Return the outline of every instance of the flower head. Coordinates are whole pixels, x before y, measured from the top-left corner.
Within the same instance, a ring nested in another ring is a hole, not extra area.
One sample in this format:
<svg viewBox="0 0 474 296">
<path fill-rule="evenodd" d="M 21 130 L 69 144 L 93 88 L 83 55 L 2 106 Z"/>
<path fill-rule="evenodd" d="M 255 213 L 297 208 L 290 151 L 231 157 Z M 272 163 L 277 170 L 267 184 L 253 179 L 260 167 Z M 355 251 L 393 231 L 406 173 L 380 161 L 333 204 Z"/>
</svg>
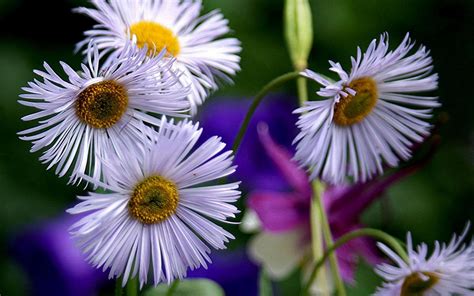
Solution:
<svg viewBox="0 0 474 296">
<path fill-rule="evenodd" d="M 167 55 L 177 60 L 173 67 L 184 74 L 179 77 L 182 84 L 191 86 L 191 92 L 188 98 L 191 104 L 192 114 L 196 113 L 196 108 L 203 103 L 210 91 L 217 90 L 219 81 L 231 82 L 230 76 L 234 75 L 239 69 L 240 58 L 237 54 L 241 51 L 240 42 L 234 38 L 218 39 L 230 31 L 227 20 L 216 10 L 203 16 L 199 16 L 202 5 L 201 0 L 120 0 L 116 1 L 94 0 L 95 9 L 81 7 L 75 10 L 90 17 L 99 22 L 94 29 L 85 32 L 86 39 L 78 44 L 78 49 L 82 47 L 92 39 L 97 43 L 103 54 L 112 52 L 112 56 L 123 50 L 124 46 L 129 40 L 133 40 L 141 48 L 147 46 L 150 50 L 155 48 L 158 52 L 164 49 L 168 51 Z"/>
<path fill-rule="evenodd" d="M 21 139 L 33 142 L 32 152 L 47 148 L 40 160 L 49 165 L 48 169 L 56 165 L 56 174 L 63 176 L 72 169 L 71 182 L 81 181 L 81 175 L 88 173 L 95 179 L 100 179 L 102 168 L 101 160 L 111 153 L 121 154 L 132 146 L 143 143 L 143 131 L 146 127 L 143 122 L 159 126 L 160 120 L 146 113 L 148 112 L 162 115 L 181 116 L 190 109 L 186 98 L 188 89 L 176 87 L 178 77 L 171 70 L 172 60 L 163 61 L 164 51 L 153 58 L 147 58 L 146 49 L 140 49 L 129 43 L 121 53 L 115 57 L 109 66 L 99 66 L 100 60 L 97 46 L 89 45 L 87 63 L 81 65 L 82 72 L 77 72 L 61 61 L 61 65 L 67 77 L 65 81 L 46 62 L 44 65 L 46 72 L 35 70 L 36 74 L 43 78 L 43 82 L 36 80 L 23 89 L 27 93 L 21 95 L 20 103 L 41 110 L 22 119 L 28 121 L 39 120 L 39 125 L 19 133 Z M 161 72 L 160 76 L 154 75 Z"/>
<path fill-rule="evenodd" d="M 472 242 L 467 246 L 462 243 L 467 233 L 469 224 L 460 236 L 453 235 L 452 239 L 448 245 L 435 242 L 435 248 L 431 256 L 428 256 L 428 246 L 424 243 L 420 244 L 415 250 L 410 233 L 407 236 L 407 240 L 408 262 L 406 262 L 385 245 L 379 243 L 379 248 L 384 252 L 398 265 L 394 266 L 384 263 L 376 267 L 376 273 L 386 281 L 381 288 L 378 288 L 376 295 L 384 296 L 388 295 L 399 296 L 424 295 L 428 296 L 443 295 L 474 295 L 474 243 Z"/>
<path fill-rule="evenodd" d="M 108 159 L 103 174 L 107 176 L 108 184 L 96 183 L 111 192 L 104 194 L 90 192 L 89 196 L 81 197 L 82 202 L 68 211 L 73 214 L 86 213 L 89 214 L 73 226 L 73 236 L 93 266 L 110 269 L 109 277 L 123 276 L 123 283 L 137 275 L 142 286 L 147 282 L 149 273 L 153 283 L 168 282 L 185 276 L 188 268 L 194 269 L 200 266 L 207 266 L 211 246 L 216 249 L 225 249 L 225 243 L 234 236 L 210 220 L 222 222 L 238 213 L 237 208 L 231 204 L 239 198 L 238 183 L 215 185 L 209 185 L 210 182 L 229 175 L 235 171 L 232 162 L 231 150 L 220 154 L 225 146 L 218 137 L 213 137 L 194 150 L 193 149 L 202 132 L 197 125 L 184 121 L 176 125 L 163 119 L 159 132 L 148 136 L 154 140 L 142 150 L 137 149 L 128 154 Z"/>
<path fill-rule="evenodd" d="M 425 120 L 431 117 L 432 109 L 439 106 L 437 98 L 421 94 L 437 88 L 437 74 L 432 74 L 432 59 L 423 45 L 414 54 L 408 55 L 414 46 L 408 35 L 395 50 L 389 51 L 387 34 L 383 34 L 378 41 L 373 40 L 364 55 L 358 47 L 356 58 L 351 58 L 352 68 L 350 72 L 346 72 L 339 63 L 330 62 L 331 66 L 330 70 L 336 72 L 340 78 L 338 82 L 333 82 L 322 76 L 309 70 L 302 74 L 324 86 L 318 93 L 324 100 L 307 102 L 305 106 L 295 111 L 300 117 L 297 124 L 301 131 L 294 141 L 298 143 L 295 159 L 311 170 L 311 178 L 320 177 L 331 184 L 340 184 L 345 182 L 347 177 L 352 177 L 354 182 L 364 182 L 383 172 L 385 164 L 391 167 L 397 166 L 400 160 L 407 160 L 411 156 L 410 147 L 415 142 L 420 142 L 428 135 L 431 125 Z"/>
</svg>

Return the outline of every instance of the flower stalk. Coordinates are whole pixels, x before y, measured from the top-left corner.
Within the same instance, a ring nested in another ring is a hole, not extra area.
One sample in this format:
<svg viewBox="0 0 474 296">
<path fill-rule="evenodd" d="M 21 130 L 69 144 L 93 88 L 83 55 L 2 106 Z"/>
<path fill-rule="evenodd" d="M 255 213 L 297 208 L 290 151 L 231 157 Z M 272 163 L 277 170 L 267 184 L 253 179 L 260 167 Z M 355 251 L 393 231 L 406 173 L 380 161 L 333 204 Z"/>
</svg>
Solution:
<svg viewBox="0 0 474 296">
<path fill-rule="evenodd" d="M 354 239 L 361 237 L 372 237 L 387 244 L 406 262 L 408 262 L 408 256 L 406 252 L 403 248 L 398 240 L 390 235 L 380 230 L 368 228 L 364 228 L 349 232 L 342 236 L 336 241 L 327 248 L 323 256 L 317 261 L 311 274 L 308 281 L 302 290 L 304 295 L 309 295 L 309 290 L 312 284 L 318 275 L 318 271 L 323 268 L 322 267 L 327 259 L 334 254 L 337 249 L 348 242 Z"/>
<path fill-rule="evenodd" d="M 134 277 L 136 278 L 131 278 L 127 283 L 125 290 L 126 290 L 126 295 L 129 296 L 138 296 L 138 277 Z"/>
<path fill-rule="evenodd" d="M 115 286 L 115 291 L 114 296 L 122 296 L 123 294 L 122 280 L 120 277 L 116 279 Z"/>
<path fill-rule="evenodd" d="M 177 279 L 172 282 L 172 283 L 169 287 L 166 293 L 166 296 L 170 296 L 174 295 L 174 293 L 176 290 L 179 284 L 179 279 Z"/>
<path fill-rule="evenodd" d="M 241 144 L 249 125 L 252 118 L 257 108 L 269 92 L 283 85 L 287 82 L 295 79 L 301 76 L 298 72 L 289 72 L 278 77 L 274 79 L 264 86 L 255 97 L 245 116 L 244 120 L 241 125 L 232 147 L 234 154 L 236 154 Z"/>
<path fill-rule="evenodd" d="M 322 236 L 326 245 L 333 245 L 333 240 L 328 219 L 324 206 L 322 198 L 324 191 L 324 185 L 319 181 L 312 182 L 313 190 L 313 204 L 317 204 L 316 205 L 319 211 L 319 216 L 322 229 Z M 345 296 L 346 293 L 343 281 L 341 275 L 335 252 L 329 255 L 332 276 L 335 282 L 336 288 L 339 296 Z"/>
<path fill-rule="evenodd" d="M 311 226 L 311 239 L 312 237 L 311 247 L 314 263 L 319 262 L 319 260 L 324 254 L 324 244 L 322 238 L 323 237 L 322 222 L 321 224 L 322 219 L 321 215 L 322 213 L 318 199 L 313 198 L 311 202 L 310 218 Z M 320 289 L 322 296 L 330 295 L 332 289 L 329 285 L 325 265 L 320 266 L 321 271 L 320 275 L 314 279 Z"/>
</svg>

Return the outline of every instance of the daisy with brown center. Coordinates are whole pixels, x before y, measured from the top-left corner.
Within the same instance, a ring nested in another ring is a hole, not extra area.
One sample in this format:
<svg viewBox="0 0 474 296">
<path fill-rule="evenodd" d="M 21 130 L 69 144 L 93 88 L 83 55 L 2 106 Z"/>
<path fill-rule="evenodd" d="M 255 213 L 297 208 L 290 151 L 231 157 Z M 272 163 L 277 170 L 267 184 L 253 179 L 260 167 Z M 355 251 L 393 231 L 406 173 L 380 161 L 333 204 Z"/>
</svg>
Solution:
<svg viewBox="0 0 474 296">
<path fill-rule="evenodd" d="M 240 42 L 234 38 L 221 38 L 229 32 L 228 21 L 216 10 L 203 16 L 199 15 L 202 8 L 201 0 L 118 0 L 114 1 L 94 0 L 95 9 L 81 7 L 75 10 L 91 17 L 98 22 L 94 29 L 85 32 L 86 39 L 78 44 L 77 48 L 80 49 L 92 39 L 97 43 L 99 48 L 104 54 L 112 52 L 111 57 L 123 50 L 124 46 L 129 40 L 133 40 L 139 47 L 148 47 L 150 55 L 163 49 L 168 51 L 167 55 L 176 59 L 175 68 L 184 74 L 180 76 L 180 82 L 184 85 L 190 85 L 191 92 L 188 98 L 191 104 L 192 113 L 195 114 L 198 106 L 202 104 L 211 91 L 218 90 L 219 81 L 232 82 L 231 78 L 239 69 L 240 58 L 237 54 L 241 51 Z"/>
<path fill-rule="evenodd" d="M 435 248 L 431 256 L 428 256 L 428 247 L 424 242 L 414 250 L 412 240 L 410 233 L 407 237 L 408 263 L 402 259 L 389 248 L 381 243 L 378 244 L 381 250 L 389 256 L 398 266 L 393 266 L 386 263 L 381 264 L 376 267 L 376 273 L 386 281 L 377 291 L 374 295 L 383 296 L 433 296 L 456 295 L 474 295 L 474 245 L 472 241 L 468 246 L 462 244 L 469 228 L 469 224 L 460 237 L 453 236 L 452 240 L 448 245 L 435 242 Z"/>
<path fill-rule="evenodd" d="M 88 214 L 72 227 L 74 238 L 94 266 L 110 270 L 109 277 L 123 277 L 123 284 L 137 275 L 142 286 L 149 281 L 156 285 L 162 282 L 170 282 L 176 278 L 184 278 L 188 268 L 208 267 L 210 248 L 225 249 L 225 243 L 234 237 L 212 221 L 225 222 L 227 218 L 234 218 L 238 210 L 233 204 L 240 196 L 237 183 L 223 183 L 212 186 L 212 182 L 232 174 L 235 170 L 232 161 L 231 151 L 221 153 L 225 146 L 218 137 L 212 137 L 195 149 L 197 142 L 202 132 L 198 125 L 183 121 L 176 125 L 164 118 L 159 133 L 154 132 L 146 137 L 153 139 L 143 150 L 135 149 L 128 154 L 108 158 L 104 172 L 108 184 L 90 180 L 94 184 L 108 189 L 109 193 L 102 194 L 90 192 L 87 197 L 80 197 L 83 201 L 67 212 L 74 214 Z"/>
<path fill-rule="evenodd" d="M 160 119 L 146 113 L 183 117 L 190 107 L 187 97 L 189 89 L 176 87 L 178 77 L 171 70 L 173 60 L 163 61 L 165 51 L 153 58 L 147 57 L 147 49 L 139 49 L 130 43 L 107 67 L 100 66 L 98 49 L 90 43 L 88 51 L 88 65 L 82 64 L 81 71 L 77 72 L 65 63 L 60 63 L 68 79 L 62 79 L 46 62 L 44 66 L 46 71 L 33 71 L 39 76 L 43 78 L 42 82 L 36 79 L 23 89 L 27 93 L 21 95 L 20 104 L 39 109 L 36 113 L 23 117 L 25 121 L 39 121 L 38 125 L 19 133 L 22 139 L 33 143 L 32 152 L 47 148 L 40 158 L 42 162 L 49 164 L 48 169 L 56 165 L 56 174 L 63 176 L 69 172 L 73 183 L 80 181 L 83 174 L 87 174 L 96 179 L 101 178 L 102 165 L 101 160 L 107 155 L 113 153 L 121 154 L 136 145 L 143 145 L 143 130 L 147 128 L 144 123 L 151 125 L 160 125 Z M 163 73 L 159 78 L 153 73 Z"/>
<path fill-rule="evenodd" d="M 356 58 L 351 58 L 352 68 L 350 72 L 346 72 L 339 63 L 330 62 L 332 70 L 340 76 L 340 81 L 334 82 L 310 70 L 306 70 L 303 75 L 323 85 L 318 94 L 323 100 L 306 102 L 306 105 L 295 111 L 300 117 L 297 125 L 301 131 L 295 140 L 297 144 L 296 160 L 311 171 L 311 178 L 321 177 L 324 181 L 334 184 L 344 184 L 350 176 L 354 182 L 364 182 L 383 172 L 385 166 L 396 167 L 400 160 L 410 159 L 410 148 L 413 143 L 420 142 L 429 134 L 430 125 L 426 120 L 432 116 L 432 109 L 440 105 L 436 97 L 426 95 L 425 93 L 437 89 L 438 74 L 432 74 L 432 59 L 423 45 L 411 55 L 409 55 L 415 44 L 410 41 L 408 34 L 399 46 L 394 51 L 389 51 L 388 35 L 383 34 L 379 41 L 373 40 L 364 55 L 358 47 Z"/>
</svg>

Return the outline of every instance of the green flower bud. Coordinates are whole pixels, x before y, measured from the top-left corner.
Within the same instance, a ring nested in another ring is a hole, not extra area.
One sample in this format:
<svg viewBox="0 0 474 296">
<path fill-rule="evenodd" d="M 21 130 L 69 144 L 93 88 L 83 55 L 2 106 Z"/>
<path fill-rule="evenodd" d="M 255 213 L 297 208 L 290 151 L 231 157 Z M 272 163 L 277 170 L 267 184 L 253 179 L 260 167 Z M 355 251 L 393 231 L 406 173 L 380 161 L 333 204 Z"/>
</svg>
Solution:
<svg viewBox="0 0 474 296">
<path fill-rule="evenodd" d="M 310 5 L 308 0 L 286 0 L 284 12 L 285 18 L 285 35 L 290 55 L 293 65 L 296 70 L 304 70 L 307 66 L 307 61 L 312 47 L 313 39 L 312 14 Z"/>
</svg>

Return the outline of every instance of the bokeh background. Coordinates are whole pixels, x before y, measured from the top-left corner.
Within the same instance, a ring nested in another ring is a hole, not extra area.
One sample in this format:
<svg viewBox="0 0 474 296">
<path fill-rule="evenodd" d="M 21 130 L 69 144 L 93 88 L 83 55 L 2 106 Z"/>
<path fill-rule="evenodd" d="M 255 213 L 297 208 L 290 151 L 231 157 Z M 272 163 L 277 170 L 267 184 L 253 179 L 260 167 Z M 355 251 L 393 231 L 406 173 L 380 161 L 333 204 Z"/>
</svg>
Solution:
<svg viewBox="0 0 474 296">
<path fill-rule="evenodd" d="M 381 202 L 376 203 L 364 216 L 364 222 L 373 227 L 380 227 L 403 239 L 407 230 L 411 230 L 417 241 L 448 240 L 453 231 L 460 231 L 467 221 L 474 219 L 474 97 L 472 89 L 474 76 L 474 0 L 310 0 L 313 9 L 315 41 L 310 63 L 312 68 L 328 74 L 327 59 L 337 60 L 348 66 L 350 55 L 354 55 L 356 46 L 366 47 L 371 40 L 383 32 L 389 32 L 392 44 L 399 42 L 407 32 L 431 49 L 436 71 L 440 74 L 439 95 L 444 106 L 436 113 L 446 119 L 439 131 L 442 141 L 440 148 L 429 164 L 416 174 L 392 187 Z M 35 231 L 36 227 L 64 215 L 65 209 L 73 204 L 75 195 L 83 193 L 85 189 L 68 186 L 65 178 L 59 179 L 37 160 L 41 153 L 29 154 L 30 144 L 19 140 L 15 133 L 28 127 L 20 118 L 32 111 L 16 102 L 23 86 L 34 77 L 32 70 L 41 68 L 45 60 L 57 69 L 58 61 L 65 61 L 74 67 L 79 65 L 81 57 L 73 54 L 73 45 L 82 39 L 82 32 L 94 24 L 86 17 L 70 12 L 73 7 L 89 4 L 80 0 L 45 1 L 29 0 L 0 0 L 0 230 L 0 295 L 41 295 L 41 291 L 34 291 L 31 279 L 25 271 L 25 261 L 30 262 L 39 275 L 43 275 L 46 282 L 50 271 L 48 259 L 33 261 L 35 254 L 27 258 L 16 255 L 22 247 L 28 247 L 29 241 L 17 241 L 24 231 Z M 229 20 L 235 36 L 243 42 L 242 70 L 235 80 L 235 85 L 226 87 L 211 97 L 208 104 L 218 101 L 223 96 L 250 98 L 265 83 L 276 76 L 291 70 L 282 32 L 282 14 L 283 0 L 203 0 L 206 12 L 219 7 Z M 357 274 L 358 284 L 351 291 L 351 295 L 365 295 L 372 291 L 377 278 L 362 264 Z M 297 276 L 276 285 L 282 295 L 298 282 Z M 245 243 L 247 236 L 240 236 L 232 246 L 236 250 Z M 289 84 L 281 93 L 294 94 L 296 89 Z M 105 296 L 110 289 L 105 285 L 100 292 Z M 316 85 L 310 84 L 312 91 L 316 91 Z M 56 286 L 63 284 L 57 279 Z"/>
</svg>

